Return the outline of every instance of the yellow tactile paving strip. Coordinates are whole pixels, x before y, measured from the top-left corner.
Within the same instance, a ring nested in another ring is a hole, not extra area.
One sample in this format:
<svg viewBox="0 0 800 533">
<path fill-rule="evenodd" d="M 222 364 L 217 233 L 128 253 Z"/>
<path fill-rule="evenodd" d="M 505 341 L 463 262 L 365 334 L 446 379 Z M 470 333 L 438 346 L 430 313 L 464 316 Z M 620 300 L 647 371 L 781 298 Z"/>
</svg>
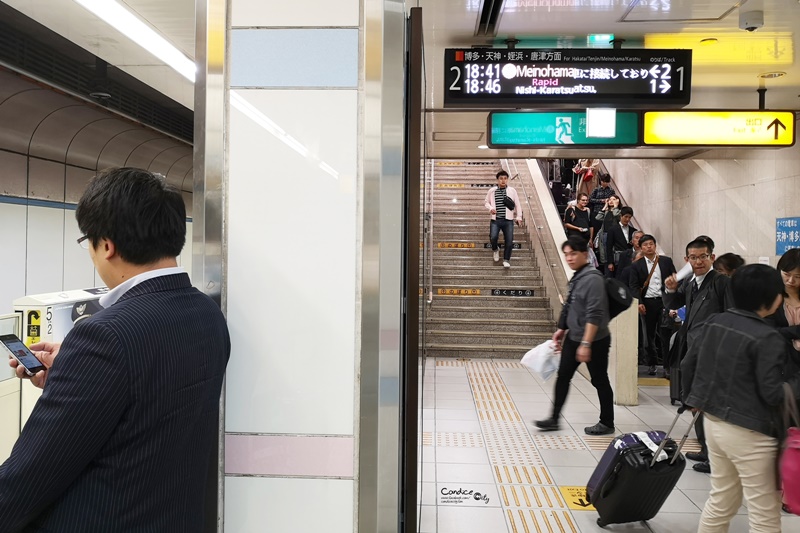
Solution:
<svg viewBox="0 0 800 533">
<path fill-rule="evenodd" d="M 466 363 L 464 360 L 436 360 L 436 367 L 464 367 Z"/>
<path fill-rule="evenodd" d="M 567 506 L 560 492 L 556 486 L 507 485 L 500 486 L 500 496 L 505 507 L 513 508 L 538 509 L 567 509 Z"/>
<path fill-rule="evenodd" d="M 533 440 L 538 449 L 567 450 L 586 450 L 586 446 L 579 436 L 559 435 L 534 435 Z M 610 441 L 609 439 L 604 448 L 605 449 Z"/>
<path fill-rule="evenodd" d="M 522 418 L 518 413 L 497 368 L 520 368 L 518 363 L 487 361 L 468 361 L 465 368 L 471 387 L 490 463 L 510 531 L 517 533 L 578 533 L 577 526 L 553 478 L 544 464 L 538 449 L 587 449 L 579 438 L 543 442 L 541 447 L 531 437 Z"/>
<path fill-rule="evenodd" d="M 552 485 L 553 481 L 546 468 L 542 467 L 511 465 L 501 465 L 493 464 L 492 466 L 494 475 L 497 483 L 505 484 L 524 483 L 539 485 Z"/>
<path fill-rule="evenodd" d="M 518 362 L 502 361 L 495 361 L 494 364 L 496 368 L 511 368 L 516 369 L 523 368 L 523 365 Z"/>
<path fill-rule="evenodd" d="M 508 509 L 506 511 L 506 519 L 513 533 L 578 533 L 578 529 L 576 524 L 569 512 L 560 510 L 556 511 L 528 510 L 519 509 L 515 511 Z"/>
<path fill-rule="evenodd" d="M 454 447 L 479 448 L 484 447 L 484 442 L 480 433 L 466 433 L 436 432 L 436 447 Z"/>
</svg>

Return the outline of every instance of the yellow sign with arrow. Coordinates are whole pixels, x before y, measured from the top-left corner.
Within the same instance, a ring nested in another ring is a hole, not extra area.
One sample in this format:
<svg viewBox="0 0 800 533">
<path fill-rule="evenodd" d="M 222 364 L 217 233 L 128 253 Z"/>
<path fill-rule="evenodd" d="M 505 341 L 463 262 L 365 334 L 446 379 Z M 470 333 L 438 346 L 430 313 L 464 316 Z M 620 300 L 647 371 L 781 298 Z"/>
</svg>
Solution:
<svg viewBox="0 0 800 533">
<path fill-rule="evenodd" d="M 644 145 L 739 146 L 787 147 L 794 145 L 796 136 L 795 123 L 795 115 L 793 111 L 717 111 L 684 110 L 682 111 L 644 111 L 643 128 Z"/>
</svg>

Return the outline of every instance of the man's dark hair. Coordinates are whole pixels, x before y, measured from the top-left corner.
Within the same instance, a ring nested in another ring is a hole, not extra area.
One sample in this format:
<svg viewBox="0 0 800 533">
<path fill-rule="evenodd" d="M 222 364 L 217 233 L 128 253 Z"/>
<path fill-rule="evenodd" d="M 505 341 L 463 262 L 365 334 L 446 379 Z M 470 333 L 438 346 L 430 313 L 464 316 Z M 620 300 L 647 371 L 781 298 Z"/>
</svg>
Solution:
<svg viewBox="0 0 800 533">
<path fill-rule="evenodd" d="M 504 170 L 500 170 L 496 175 L 496 179 L 498 179 L 502 176 L 510 177 L 509 176 L 509 174 Z"/>
<path fill-rule="evenodd" d="M 655 245 L 656 241 L 656 240 L 654 236 L 650 234 L 645 234 L 640 238 L 639 243 L 640 248 L 645 242 L 649 241 L 653 241 Z"/>
<path fill-rule="evenodd" d="M 620 210 L 620 217 L 627 215 L 633 216 L 634 214 L 633 208 L 626 206 L 627 207 L 622 207 Z"/>
<path fill-rule="evenodd" d="M 689 257 L 689 249 L 700 249 L 705 248 L 708 254 L 713 254 L 714 246 L 714 241 L 709 237 L 702 235 L 697 237 L 686 245 L 686 256 Z"/>
<path fill-rule="evenodd" d="M 733 253 L 726 253 L 716 258 L 713 264 L 713 268 L 717 269 L 721 267 L 730 272 L 734 272 L 745 264 L 745 262 L 743 258 L 737 254 Z"/>
<path fill-rule="evenodd" d="M 794 248 L 787 251 L 782 255 L 777 264 L 777 270 L 784 272 L 790 272 L 800 267 L 800 249 Z"/>
<path fill-rule="evenodd" d="M 580 236 L 573 235 L 568 238 L 561 246 L 561 251 L 564 252 L 566 247 L 570 247 L 573 251 L 582 252 L 588 252 L 588 241 Z"/>
<path fill-rule="evenodd" d="M 577 195 L 576 200 L 578 201 L 584 197 L 585 197 L 589 198 L 589 194 L 585 193 L 586 192 L 582 192 Z"/>
<path fill-rule="evenodd" d="M 611 181 L 611 176 L 608 174 L 602 174 L 600 177 L 599 181 L 602 183 L 610 183 Z"/>
<path fill-rule="evenodd" d="M 731 288 L 733 299 L 736 303 L 736 307 L 743 310 L 754 312 L 763 309 L 769 309 L 778 295 L 782 295 L 784 291 L 784 284 L 778 271 L 770 266 L 761 264 L 750 264 L 737 269 L 731 279 Z"/>
<path fill-rule="evenodd" d="M 135 265 L 146 265 L 165 258 L 178 257 L 184 245 L 186 232 L 186 211 L 181 193 L 174 187 L 167 184 L 164 178 L 142 169 L 128 167 L 109 169 L 92 178 L 78 204 L 75 215 L 80 229 L 90 240 L 95 247 L 102 237 L 113 242 L 122 259 Z"/>
</svg>

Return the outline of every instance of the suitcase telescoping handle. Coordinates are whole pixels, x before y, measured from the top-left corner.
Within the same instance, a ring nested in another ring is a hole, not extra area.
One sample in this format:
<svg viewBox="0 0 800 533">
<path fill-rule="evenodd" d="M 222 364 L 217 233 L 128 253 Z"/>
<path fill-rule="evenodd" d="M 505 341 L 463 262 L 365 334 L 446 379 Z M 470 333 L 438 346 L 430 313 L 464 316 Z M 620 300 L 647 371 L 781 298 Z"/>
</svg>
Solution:
<svg viewBox="0 0 800 533">
<path fill-rule="evenodd" d="M 671 434 L 677 422 L 686 408 L 682 407 L 678 409 L 676 416 L 673 421 L 663 440 L 659 446 L 658 450 L 654 453 L 653 458 L 650 464 L 651 469 L 655 464 L 659 456 L 664 449 L 668 438 Z M 691 430 L 700 414 L 699 410 L 694 413 L 692 420 L 681 439 L 674 455 L 669 464 L 674 464 L 681 451 L 681 450 L 689 436 Z"/>
</svg>

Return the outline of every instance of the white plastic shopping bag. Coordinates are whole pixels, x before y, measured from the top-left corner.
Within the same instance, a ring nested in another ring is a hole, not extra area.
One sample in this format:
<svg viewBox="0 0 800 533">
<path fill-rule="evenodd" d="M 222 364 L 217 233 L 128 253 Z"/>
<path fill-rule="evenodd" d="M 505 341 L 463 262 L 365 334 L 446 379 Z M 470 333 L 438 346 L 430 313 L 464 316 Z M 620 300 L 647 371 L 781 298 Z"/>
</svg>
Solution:
<svg viewBox="0 0 800 533">
<path fill-rule="evenodd" d="M 560 358 L 551 339 L 528 351 L 522 358 L 521 363 L 535 372 L 540 375 L 543 380 L 549 379 L 558 370 Z"/>
</svg>

